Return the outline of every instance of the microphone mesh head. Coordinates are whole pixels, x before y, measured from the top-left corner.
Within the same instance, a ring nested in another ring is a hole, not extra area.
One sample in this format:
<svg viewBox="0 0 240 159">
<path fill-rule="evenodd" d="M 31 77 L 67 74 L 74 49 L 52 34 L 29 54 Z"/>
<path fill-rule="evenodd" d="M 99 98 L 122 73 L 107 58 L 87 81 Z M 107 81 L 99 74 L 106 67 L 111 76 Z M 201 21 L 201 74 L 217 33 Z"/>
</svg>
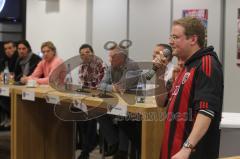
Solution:
<svg viewBox="0 0 240 159">
<path fill-rule="evenodd" d="M 163 55 L 167 58 L 171 56 L 172 56 L 172 54 L 170 50 L 168 49 L 164 49 L 163 51 Z"/>
</svg>

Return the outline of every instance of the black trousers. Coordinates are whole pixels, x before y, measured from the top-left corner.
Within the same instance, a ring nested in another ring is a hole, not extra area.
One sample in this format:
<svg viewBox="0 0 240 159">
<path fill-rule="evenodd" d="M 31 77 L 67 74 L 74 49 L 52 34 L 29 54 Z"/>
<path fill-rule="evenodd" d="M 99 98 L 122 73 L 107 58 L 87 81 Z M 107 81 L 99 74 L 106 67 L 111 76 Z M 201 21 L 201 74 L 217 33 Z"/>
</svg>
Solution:
<svg viewBox="0 0 240 159">
<path fill-rule="evenodd" d="M 131 142 L 131 149 L 134 151 L 139 153 L 139 157 L 141 153 L 141 121 L 122 121 L 120 122 L 119 123 L 119 124 L 123 130 L 127 135 Z"/>
<path fill-rule="evenodd" d="M 105 115 L 103 116 L 102 116 L 97 119 L 100 125 L 100 130 L 104 138 L 107 142 L 108 145 L 118 144 L 118 151 L 128 151 L 129 140 L 128 136 L 124 130 L 122 129 L 121 124 L 118 123 L 120 122 L 115 123 L 114 121 L 116 118 L 116 116 L 110 115 Z"/>
<path fill-rule="evenodd" d="M 8 97 L 0 96 L 0 106 L 3 111 L 3 113 L 6 113 L 9 118 L 10 116 L 10 110 L 11 112 L 10 107 L 11 109 L 10 102 L 10 98 Z"/>
<path fill-rule="evenodd" d="M 77 126 L 79 131 L 78 132 L 79 137 L 81 142 L 82 151 L 88 152 L 89 153 L 94 149 L 97 144 L 97 121 L 93 119 L 94 120 L 85 121 L 81 121 L 77 122 Z"/>
</svg>

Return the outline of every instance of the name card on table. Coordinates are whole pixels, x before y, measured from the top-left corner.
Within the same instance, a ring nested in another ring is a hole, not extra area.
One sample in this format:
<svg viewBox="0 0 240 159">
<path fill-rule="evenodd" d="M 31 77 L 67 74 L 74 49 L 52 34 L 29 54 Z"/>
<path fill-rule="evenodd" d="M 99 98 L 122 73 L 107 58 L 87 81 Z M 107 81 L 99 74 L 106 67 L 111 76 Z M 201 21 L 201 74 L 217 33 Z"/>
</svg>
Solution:
<svg viewBox="0 0 240 159">
<path fill-rule="evenodd" d="M 79 100 L 73 100 L 73 106 L 81 110 L 88 115 L 88 109 L 86 105 L 86 104 L 83 103 Z"/>
<path fill-rule="evenodd" d="M 60 104 L 60 100 L 59 96 L 51 95 L 47 95 L 46 97 L 45 95 L 46 102 L 50 104 Z"/>
<path fill-rule="evenodd" d="M 26 91 L 22 91 L 22 100 L 36 101 L 35 100 L 35 92 Z"/>
<path fill-rule="evenodd" d="M 10 96 L 10 92 L 8 87 L 0 87 L 0 95 L 3 96 L 9 97 Z"/>
<path fill-rule="evenodd" d="M 109 105 L 108 107 L 107 105 L 107 114 L 115 115 L 120 116 L 127 116 L 127 106 L 125 105 L 117 105 L 113 106 Z"/>
</svg>

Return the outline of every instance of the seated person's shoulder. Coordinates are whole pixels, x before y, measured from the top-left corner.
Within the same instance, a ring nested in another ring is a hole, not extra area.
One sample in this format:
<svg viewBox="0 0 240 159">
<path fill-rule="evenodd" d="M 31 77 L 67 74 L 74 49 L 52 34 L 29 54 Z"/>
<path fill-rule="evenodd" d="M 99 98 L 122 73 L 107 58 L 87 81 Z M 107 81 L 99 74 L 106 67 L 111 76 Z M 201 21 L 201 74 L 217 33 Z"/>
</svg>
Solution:
<svg viewBox="0 0 240 159">
<path fill-rule="evenodd" d="M 126 65 L 127 69 L 133 69 L 131 70 L 139 69 L 139 66 L 137 62 L 130 59 L 128 59 Z"/>
<path fill-rule="evenodd" d="M 41 57 L 33 53 L 31 58 L 35 60 L 41 60 Z"/>
<path fill-rule="evenodd" d="M 103 64 L 103 60 L 97 56 L 95 54 L 94 56 L 94 60 L 93 61 L 98 64 Z"/>
</svg>

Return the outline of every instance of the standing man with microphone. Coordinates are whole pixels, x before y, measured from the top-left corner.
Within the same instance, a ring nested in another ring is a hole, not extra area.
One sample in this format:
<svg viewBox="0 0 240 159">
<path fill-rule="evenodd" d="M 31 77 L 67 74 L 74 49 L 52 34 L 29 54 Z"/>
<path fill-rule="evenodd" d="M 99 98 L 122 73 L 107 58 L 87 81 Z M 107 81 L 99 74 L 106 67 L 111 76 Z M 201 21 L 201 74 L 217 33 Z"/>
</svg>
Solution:
<svg viewBox="0 0 240 159">
<path fill-rule="evenodd" d="M 223 99 L 223 84 L 224 86 L 222 66 L 213 47 L 214 46 L 205 47 L 205 28 L 200 19 L 192 17 L 184 17 L 173 22 L 170 38 L 170 43 L 173 49 L 173 55 L 177 57 L 184 62 L 184 66 L 175 81 L 169 93 L 168 103 L 165 105 L 168 107 L 167 116 L 165 123 L 164 134 L 161 151 L 160 159 L 218 159 L 220 140 L 220 130 L 219 128 L 221 119 Z"/>
</svg>

